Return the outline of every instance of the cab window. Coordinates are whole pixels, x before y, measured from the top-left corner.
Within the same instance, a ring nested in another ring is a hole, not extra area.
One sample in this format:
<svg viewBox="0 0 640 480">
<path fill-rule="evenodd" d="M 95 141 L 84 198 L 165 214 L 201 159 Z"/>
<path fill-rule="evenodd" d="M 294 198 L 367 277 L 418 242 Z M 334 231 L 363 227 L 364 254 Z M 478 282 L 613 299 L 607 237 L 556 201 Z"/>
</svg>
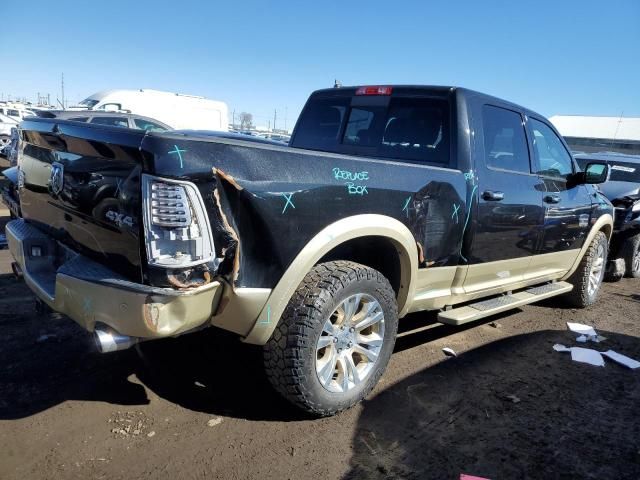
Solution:
<svg viewBox="0 0 640 480">
<path fill-rule="evenodd" d="M 313 97 L 308 103 L 300 117 L 293 142 L 294 147 L 332 152 L 428 163 L 448 166 L 450 161 L 450 139 L 449 116 L 450 107 L 447 100 L 437 98 L 393 97 L 387 102 L 376 102 L 380 97 L 373 98 L 368 106 L 363 100 L 356 105 L 351 105 L 353 98 L 342 96 L 334 97 Z"/>
<path fill-rule="evenodd" d="M 108 126 L 112 126 L 125 128 L 129 127 L 127 118 L 115 117 L 110 117 L 104 116 L 106 117 L 94 117 L 89 123 Z"/>
<path fill-rule="evenodd" d="M 537 163 L 537 174 L 554 177 L 566 177 L 573 172 L 573 164 L 571 156 L 556 133 L 546 124 L 531 117 L 529 123 L 532 134 L 533 148 Z"/>
<path fill-rule="evenodd" d="M 523 121 L 520 113 L 510 110 L 490 105 L 483 105 L 483 133 L 486 165 L 491 168 L 523 173 L 531 173 L 529 154 Z"/>
<path fill-rule="evenodd" d="M 138 118 L 134 118 L 133 121 L 136 128 L 147 131 L 153 132 L 158 131 L 156 132 L 166 131 L 167 129 L 160 125 L 154 122 L 147 120 Z"/>
</svg>

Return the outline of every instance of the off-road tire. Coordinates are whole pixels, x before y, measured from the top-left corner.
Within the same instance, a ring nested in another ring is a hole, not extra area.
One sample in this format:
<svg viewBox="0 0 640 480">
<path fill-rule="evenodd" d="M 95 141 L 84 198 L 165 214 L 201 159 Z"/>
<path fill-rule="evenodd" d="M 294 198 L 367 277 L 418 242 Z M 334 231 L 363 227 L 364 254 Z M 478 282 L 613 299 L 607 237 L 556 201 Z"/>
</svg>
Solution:
<svg viewBox="0 0 640 480">
<path fill-rule="evenodd" d="M 606 235 L 600 231 L 596 235 L 589 246 L 580 263 L 577 269 L 567 281 L 574 286 L 573 290 L 565 295 L 566 300 L 572 305 L 579 308 L 585 308 L 591 306 L 596 302 L 602 287 L 602 278 L 598 287 L 593 294 L 589 294 L 588 290 L 591 268 L 597 254 L 598 246 L 603 245 L 605 250 L 604 253 L 604 260 L 603 271 L 607 262 L 608 243 Z"/>
<path fill-rule="evenodd" d="M 625 261 L 626 269 L 625 276 L 631 278 L 640 278 L 640 270 L 634 270 L 634 258 L 640 248 L 640 233 L 626 239 L 623 243 L 620 252 L 621 256 Z"/>
<path fill-rule="evenodd" d="M 378 271 L 363 265 L 348 261 L 333 261 L 316 265 L 305 277 L 290 300 L 274 332 L 264 347 L 264 363 L 267 376 L 273 386 L 282 396 L 301 409 L 316 416 L 329 416 L 351 407 L 367 396 L 377 383 L 386 368 L 394 347 L 398 320 L 395 294 L 388 280 Z M 342 301 L 355 293 L 367 293 L 378 301 L 384 313 L 385 330 L 383 344 L 377 361 L 367 378 L 346 393 L 332 393 L 325 389 L 318 378 L 315 367 L 316 343 L 326 321 Z"/>
</svg>

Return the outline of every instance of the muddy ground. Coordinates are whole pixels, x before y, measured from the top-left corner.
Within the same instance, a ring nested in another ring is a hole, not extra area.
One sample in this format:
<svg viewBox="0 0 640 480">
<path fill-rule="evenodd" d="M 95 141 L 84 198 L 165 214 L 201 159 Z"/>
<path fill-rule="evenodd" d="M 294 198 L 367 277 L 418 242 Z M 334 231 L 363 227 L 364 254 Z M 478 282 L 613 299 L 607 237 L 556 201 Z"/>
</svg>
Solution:
<svg viewBox="0 0 640 480">
<path fill-rule="evenodd" d="M 553 352 L 552 344 L 575 345 L 574 335 L 566 331 L 566 320 L 593 324 L 608 340 L 601 346 L 640 359 L 640 281 L 634 279 L 606 285 L 600 302 L 588 311 L 572 310 L 556 298 L 459 329 L 436 324 L 434 314 L 413 315 L 403 320 L 396 350 L 382 382 L 364 403 L 336 417 L 316 420 L 301 415 L 271 391 L 261 369 L 261 349 L 237 342 L 233 337 L 215 329 L 175 339 L 146 344 L 144 349 L 101 355 L 94 350 L 90 337 L 68 319 L 43 318 L 36 313 L 29 289 L 10 275 L 8 250 L 0 251 L 0 479 L 227 478 L 231 479 L 372 478 L 458 479 L 460 471 L 494 479 L 640 479 L 640 373 L 609 362 L 602 368 L 572 362 L 568 354 Z M 460 357 L 448 359 L 440 349 L 452 347 Z"/>
</svg>

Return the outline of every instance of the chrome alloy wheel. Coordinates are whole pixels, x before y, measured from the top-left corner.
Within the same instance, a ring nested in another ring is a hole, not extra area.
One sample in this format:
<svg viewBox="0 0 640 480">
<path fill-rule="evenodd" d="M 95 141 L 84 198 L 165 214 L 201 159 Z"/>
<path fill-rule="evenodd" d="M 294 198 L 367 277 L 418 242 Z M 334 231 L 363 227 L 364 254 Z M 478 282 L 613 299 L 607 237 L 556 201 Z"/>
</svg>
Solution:
<svg viewBox="0 0 640 480">
<path fill-rule="evenodd" d="M 355 294 L 344 300 L 336 309 L 326 321 L 316 345 L 316 372 L 321 384 L 329 391 L 335 393 L 344 393 L 354 388 L 367 379 L 377 360 L 383 344 L 385 330 L 383 309 L 378 301 L 374 297 L 364 294 Z"/>
<path fill-rule="evenodd" d="M 596 256 L 594 258 L 591 267 L 589 275 L 588 288 L 588 295 L 593 296 L 598 289 L 602 280 L 604 272 L 604 265 L 606 252 L 605 249 L 605 245 L 600 243 L 597 248 Z"/>
<path fill-rule="evenodd" d="M 633 259 L 632 268 L 632 272 L 640 272 L 640 247 L 636 252 Z"/>
</svg>

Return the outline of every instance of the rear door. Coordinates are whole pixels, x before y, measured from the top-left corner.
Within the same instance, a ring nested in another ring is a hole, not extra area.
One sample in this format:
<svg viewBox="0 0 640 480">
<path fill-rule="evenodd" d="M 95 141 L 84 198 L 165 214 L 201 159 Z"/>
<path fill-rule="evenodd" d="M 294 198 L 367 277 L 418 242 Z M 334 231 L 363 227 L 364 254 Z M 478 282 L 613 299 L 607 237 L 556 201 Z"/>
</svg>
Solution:
<svg viewBox="0 0 640 480">
<path fill-rule="evenodd" d="M 587 185 L 573 185 L 567 180 L 576 170 L 575 162 L 559 135 L 544 118 L 530 116 L 527 123 L 532 150 L 534 154 L 534 164 L 536 173 L 540 176 L 544 186 L 543 202 L 545 211 L 542 239 L 532 269 L 532 273 L 547 274 L 570 269 L 589 231 L 592 206 L 592 200 Z"/>
<path fill-rule="evenodd" d="M 467 293 L 499 287 L 519 281 L 523 279 L 535 250 L 543 220 L 542 199 L 542 185 L 537 175 L 533 173 L 526 133 L 524 115 L 509 105 L 497 103 L 478 105 L 474 110 L 474 116 L 482 118 L 480 139 L 476 140 L 479 153 L 476 168 L 477 180 L 478 213 L 474 237 L 468 262 L 469 268 L 464 286 Z"/>
</svg>

